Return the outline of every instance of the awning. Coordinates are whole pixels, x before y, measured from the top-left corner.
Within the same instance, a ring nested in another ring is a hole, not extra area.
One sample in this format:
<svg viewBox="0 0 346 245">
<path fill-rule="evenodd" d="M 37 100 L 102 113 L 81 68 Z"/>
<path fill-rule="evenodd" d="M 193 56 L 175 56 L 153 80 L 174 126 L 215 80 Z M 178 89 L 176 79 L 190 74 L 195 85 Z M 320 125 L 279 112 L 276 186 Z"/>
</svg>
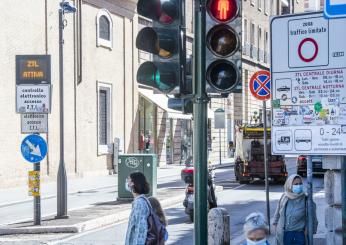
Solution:
<svg viewBox="0 0 346 245">
<path fill-rule="evenodd" d="M 154 90 L 148 89 L 138 88 L 140 94 L 150 101 L 155 104 L 159 107 L 167 112 L 167 114 L 168 118 L 177 119 L 186 119 L 190 120 L 192 119 L 192 115 L 190 114 L 184 114 L 181 112 L 168 108 L 168 101 L 169 97 L 163 94 L 154 93 Z"/>
<path fill-rule="evenodd" d="M 193 115 L 189 114 L 184 114 L 181 112 L 168 108 L 168 101 L 169 97 L 168 96 L 163 94 L 155 93 L 154 90 L 141 88 L 138 88 L 139 93 L 147 99 L 158 106 L 159 107 L 167 112 L 167 114 L 168 118 L 177 119 L 187 119 L 191 120 Z M 212 118 L 214 117 L 214 113 L 209 107 L 208 109 L 208 118 Z"/>
</svg>

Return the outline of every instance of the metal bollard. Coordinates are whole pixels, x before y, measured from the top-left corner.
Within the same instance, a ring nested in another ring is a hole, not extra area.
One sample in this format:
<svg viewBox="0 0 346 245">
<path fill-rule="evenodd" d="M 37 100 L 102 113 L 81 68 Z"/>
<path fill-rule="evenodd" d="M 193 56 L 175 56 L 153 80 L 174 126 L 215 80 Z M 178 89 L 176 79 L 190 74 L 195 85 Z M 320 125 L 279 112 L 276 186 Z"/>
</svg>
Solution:
<svg viewBox="0 0 346 245">
<path fill-rule="evenodd" d="M 226 209 L 222 208 L 214 208 L 209 211 L 208 218 L 208 244 L 211 245 L 229 245 L 230 243 L 230 217 Z"/>
</svg>

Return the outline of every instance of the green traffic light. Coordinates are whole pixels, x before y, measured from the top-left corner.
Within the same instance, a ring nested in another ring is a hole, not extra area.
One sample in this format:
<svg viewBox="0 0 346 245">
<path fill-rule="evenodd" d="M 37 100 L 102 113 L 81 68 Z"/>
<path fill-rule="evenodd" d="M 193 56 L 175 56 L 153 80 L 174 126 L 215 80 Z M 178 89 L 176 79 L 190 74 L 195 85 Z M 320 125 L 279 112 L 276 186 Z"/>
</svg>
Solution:
<svg viewBox="0 0 346 245">
<path fill-rule="evenodd" d="M 162 69 L 161 73 L 159 69 L 153 62 L 147 61 L 140 66 L 137 73 L 137 81 L 141 84 L 155 88 L 162 92 L 167 93 L 168 93 L 173 90 L 176 86 L 176 79 L 174 73 L 174 71 L 165 70 L 162 65 Z"/>
</svg>

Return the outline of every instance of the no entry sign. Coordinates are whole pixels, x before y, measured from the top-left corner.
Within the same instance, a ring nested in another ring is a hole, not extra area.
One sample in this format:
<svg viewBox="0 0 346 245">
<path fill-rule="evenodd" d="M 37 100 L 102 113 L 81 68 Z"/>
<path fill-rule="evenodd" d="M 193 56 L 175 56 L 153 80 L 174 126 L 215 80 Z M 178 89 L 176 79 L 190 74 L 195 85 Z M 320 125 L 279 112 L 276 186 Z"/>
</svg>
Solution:
<svg viewBox="0 0 346 245">
<path fill-rule="evenodd" d="M 270 99 L 271 82 L 270 81 L 270 72 L 268 71 L 262 70 L 255 73 L 254 73 L 250 80 L 249 87 L 249 89 L 253 96 L 258 99 L 264 101 Z"/>
</svg>

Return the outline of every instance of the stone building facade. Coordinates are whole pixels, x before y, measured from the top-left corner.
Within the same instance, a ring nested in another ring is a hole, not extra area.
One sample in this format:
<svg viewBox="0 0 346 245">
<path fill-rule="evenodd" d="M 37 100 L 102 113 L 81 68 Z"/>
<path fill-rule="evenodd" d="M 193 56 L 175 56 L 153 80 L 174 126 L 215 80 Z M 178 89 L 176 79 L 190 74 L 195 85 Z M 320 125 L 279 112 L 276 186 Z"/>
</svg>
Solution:
<svg viewBox="0 0 346 245">
<path fill-rule="evenodd" d="M 134 41 L 138 26 L 135 16 L 136 6 L 136 1 L 122 0 L 111 1 L 103 0 L 77 0 L 71 1 L 78 9 L 76 14 L 65 14 L 64 41 L 64 67 L 65 161 L 68 176 L 73 177 L 91 174 L 107 174 L 113 167 L 111 154 L 113 138 L 117 137 L 121 139 L 121 149 L 125 152 L 133 152 L 137 147 L 138 104 L 137 87 L 135 76 L 137 54 L 134 50 Z M 25 185 L 27 180 L 27 171 L 32 169 L 32 164 L 25 162 L 20 152 L 20 145 L 25 135 L 21 134 L 21 126 L 20 115 L 15 113 L 15 55 L 26 54 L 51 54 L 52 110 L 48 117 L 48 134 L 42 134 L 48 144 L 48 154 L 46 158 L 41 164 L 42 179 L 48 179 L 55 180 L 59 164 L 59 37 L 58 18 L 59 0 L 40 0 L 36 1 L 26 0 L 15 1 L 11 0 L 0 1 L 0 7 L 3 11 L 2 34 L 0 39 L 2 63 L 5 68 L 0 75 L 1 79 L 0 85 L 2 93 L 0 101 L 0 107 L 3 117 L 0 124 L 6 144 L 0 147 L 2 158 L 0 162 L 0 181 L 1 187 L 11 186 L 19 184 Z"/>
</svg>

